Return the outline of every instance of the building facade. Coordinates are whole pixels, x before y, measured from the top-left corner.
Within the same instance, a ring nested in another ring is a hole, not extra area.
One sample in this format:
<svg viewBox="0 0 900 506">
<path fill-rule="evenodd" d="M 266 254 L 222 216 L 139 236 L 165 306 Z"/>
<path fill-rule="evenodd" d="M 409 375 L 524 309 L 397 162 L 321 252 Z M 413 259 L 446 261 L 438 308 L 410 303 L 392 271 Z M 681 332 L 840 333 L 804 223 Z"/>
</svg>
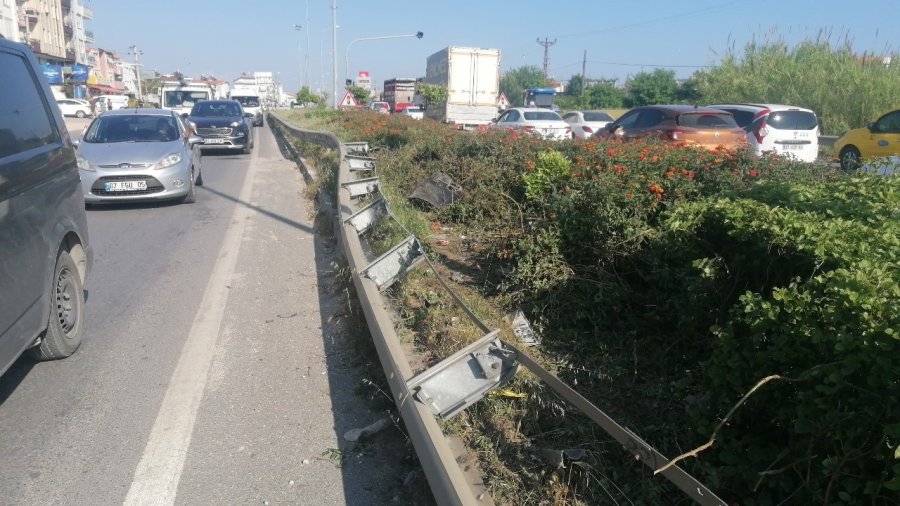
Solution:
<svg viewBox="0 0 900 506">
<path fill-rule="evenodd" d="M 85 87 L 89 72 L 89 68 L 96 63 L 90 59 L 89 47 L 93 42 L 93 34 L 85 29 L 85 21 L 93 19 L 93 11 L 80 0 L 0 0 L 0 34 L 7 39 L 23 43 L 29 46 L 42 66 L 51 88 L 56 96 L 68 96 L 83 97 L 86 91 Z"/>
</svg>

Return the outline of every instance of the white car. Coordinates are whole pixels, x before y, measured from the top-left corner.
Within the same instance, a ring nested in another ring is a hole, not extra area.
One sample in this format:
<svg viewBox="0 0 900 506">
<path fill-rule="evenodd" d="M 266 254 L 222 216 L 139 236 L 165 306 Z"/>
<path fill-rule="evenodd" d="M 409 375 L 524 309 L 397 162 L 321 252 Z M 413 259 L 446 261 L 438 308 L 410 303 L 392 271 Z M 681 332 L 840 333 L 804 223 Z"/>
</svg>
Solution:
<svg viewBox="0 0 900 506">
<path fill-rule="evenodd" d="M 61 99 L 56 101 L 61 111 L 64 116 L 74 116 L 80 118 L 82 118 L 93 115 L 90 106 L 78 100 L 72 99 Z"/>
<path fill-rule="evenodd" d="M 401 111 L 400 116 L 410 117 L 414 119 L 420 120 L 424 118 L 424 110 L 418 107 L 407 107 Z"/>
<path fill-rule="evenodd" d="M 541 136 L 546 139 L 557 140 L 567 139 L 571 137 L 571 127 L 554 111 L 541 108 L 513 108 L 507 110 L 492 124 L 492 128 L 511 130 L 516 130 Z"/>
<path fill-rule="evenodd" d="M 717 104 L 709 107 L 730 112 L 739 126 L 747 132 L 747 141 L 754 154 L 759 156 L 765 153 L 773 153 L 794 158 L 807 162 L 814 162 L 818 156 L 818 119 L 812 110 L 787 105 L 773 104 Z"/>
<path fill-rule="evenodd" d="M 570 124 L 572 132 L 572 137 L 583 139 L 589 138 L 596 132 L 607 125 L 615 121 L 613 117 L 606 113 L 601 111 L 572 111 L 562 116 L 563 120 Z"/>
</svg>

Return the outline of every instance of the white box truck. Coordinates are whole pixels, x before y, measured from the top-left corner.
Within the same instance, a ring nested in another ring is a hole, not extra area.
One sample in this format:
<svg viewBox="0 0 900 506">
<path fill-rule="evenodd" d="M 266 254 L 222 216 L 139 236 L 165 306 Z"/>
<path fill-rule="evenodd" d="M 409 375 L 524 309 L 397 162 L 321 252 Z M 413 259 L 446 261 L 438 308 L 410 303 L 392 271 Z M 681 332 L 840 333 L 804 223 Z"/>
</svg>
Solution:
<svg viewBox="0 0 900 506">
<path fill-rule="evenodd" d="M 253 126 L 263 126 L 264 120 L 262 105 L 262 100 L 257 88 L 245 87 L 236 87 L 231 90 L 229 94 L 230 99 L 238 101 L 242 106 L 245 113 L 253 114 L 252 122 Z"/>
<path fill-rule="evenodd" d="M 170 109 L 183 116 L 189 114 L 194 104 L 201 100 L 212 100 L 216 98 L 213 88 L 207 84 L 203 83 L 193 83 L 185 79 L 167 80 L 163 82 L 160 92 L 160 99 L 159 104 L 161 109 Z"/>
<path fill-rule="evenodd" d="M 488 124 L 497 116 L 500 74 L 500 50 L 450 46 L 428 57 L 424 83 L 444 86 L 447 90 L 447 101 L 443 104 L 425 104 L 425 117 L 430 119 L 457 126 L 462 129 L 472 129 Z"/>
</svg>

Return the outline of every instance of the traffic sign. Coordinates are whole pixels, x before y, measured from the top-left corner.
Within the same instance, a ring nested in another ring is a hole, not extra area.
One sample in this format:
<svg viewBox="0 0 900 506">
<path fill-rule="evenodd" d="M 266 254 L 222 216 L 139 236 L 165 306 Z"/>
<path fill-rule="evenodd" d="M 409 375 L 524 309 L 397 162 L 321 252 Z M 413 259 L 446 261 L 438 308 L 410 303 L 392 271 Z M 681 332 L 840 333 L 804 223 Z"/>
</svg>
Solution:
<svg viewBox="0 0 900 506">
<path fill-rule="evenodd" d="M 341 101 L 339 105 L 340 108 L 350 108 L 357 107 L 358 105 L 356 100 L 350 91 L 347 91 Z"/>
</svg>

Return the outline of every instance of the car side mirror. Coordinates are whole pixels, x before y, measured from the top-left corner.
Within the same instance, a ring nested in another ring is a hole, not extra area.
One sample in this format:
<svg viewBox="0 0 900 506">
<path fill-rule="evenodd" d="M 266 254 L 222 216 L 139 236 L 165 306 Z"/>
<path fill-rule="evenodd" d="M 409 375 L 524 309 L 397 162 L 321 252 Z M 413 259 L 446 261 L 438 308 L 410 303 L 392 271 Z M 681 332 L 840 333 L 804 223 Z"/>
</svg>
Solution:
<svg viewBox="0 0 900 506">
<path fill-rule="evenodd" d="M 197 135 L 190 135 L 187 140 L 188 140 L 189 145 L 192 147 L 198 144 L 202 144 L 203 142 L 203 138 Z"/>
<path fill-rule="evenodd" d="M 72 142 L 75 149 L 78 149 L 80 145 L 80 140 L 76 139 L 72 140 Z"/>
</svg>

